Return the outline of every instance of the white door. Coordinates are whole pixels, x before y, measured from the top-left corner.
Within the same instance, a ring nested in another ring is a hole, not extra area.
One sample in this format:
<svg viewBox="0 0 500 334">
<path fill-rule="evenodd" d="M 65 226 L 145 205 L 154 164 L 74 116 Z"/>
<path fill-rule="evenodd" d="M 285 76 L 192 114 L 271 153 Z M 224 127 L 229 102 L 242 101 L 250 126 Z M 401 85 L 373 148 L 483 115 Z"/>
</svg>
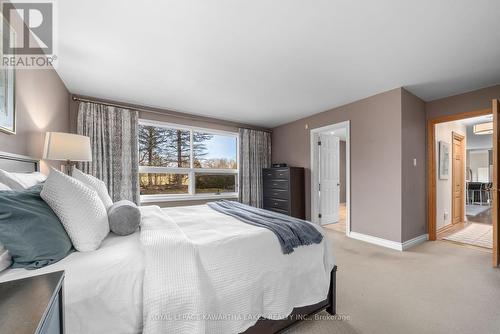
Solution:
<svg viewBox="0 0 500 334">
<path fill-rule="evenodd" d="M 318 186 L 319 192 L 319 213 L 318 217 L 321 225 L 335 223 L 339 221 L 340 189 L 340 177 L 339 168 L 340 170 L 339 152 L 340 148 L 339 143 L 339 137 L 331 135 L 320 134 L 319 139 L 320 145 L 318 145 L 319 149 L 319 182 Z"/>
</svg>

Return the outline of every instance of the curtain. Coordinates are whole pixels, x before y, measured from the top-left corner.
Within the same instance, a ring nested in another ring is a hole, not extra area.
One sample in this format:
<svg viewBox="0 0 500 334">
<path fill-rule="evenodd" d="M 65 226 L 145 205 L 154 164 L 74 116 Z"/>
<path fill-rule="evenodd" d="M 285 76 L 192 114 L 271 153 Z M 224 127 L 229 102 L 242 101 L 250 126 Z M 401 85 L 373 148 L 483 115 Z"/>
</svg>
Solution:
<svg viewBox="0 0 500 334">
<path fill-rule="evenodd" d="M 77 121 L 77 133 L 90 137 L 92 152 L 92 161 L 78 164 L 83 171 L 100 179 L 106 184 L 110 195 L 114 202 L 121 200 L 129 200 L 139 204 L 138 146 L 138 111 L 125 109 L 89 102 L 80 102 Z"/>
<path fill-rule="evenodd" d="M 270 167 L 271 163 L 271 133 L 263 131 L 239 128 L 239 133 L 240 153 L 239 201 L 245 204 L 257 207 L 263 207 L 263 202 L 262 195 L 263 191 L 262 186 L 262 169 Z"/>
</svg>

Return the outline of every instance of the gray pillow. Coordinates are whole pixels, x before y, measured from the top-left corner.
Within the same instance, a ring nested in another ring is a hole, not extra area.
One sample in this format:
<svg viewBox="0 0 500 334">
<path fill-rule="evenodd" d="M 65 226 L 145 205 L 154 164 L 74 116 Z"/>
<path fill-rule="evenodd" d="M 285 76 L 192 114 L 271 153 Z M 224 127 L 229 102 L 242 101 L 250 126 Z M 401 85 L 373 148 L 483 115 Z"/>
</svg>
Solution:
<svg viewBox="0 0 500 334">
<path fill-rule="evenodd" d="M 115 203 L 109 208 L 108 213 L 108 219 L 111 231 L 116 234 L 123 236 L 131 234 L 135 232 L 139 226 L 141 219 L 141 213 L 137 205 L 127 200 L 123 200 Z"/>
</svg>

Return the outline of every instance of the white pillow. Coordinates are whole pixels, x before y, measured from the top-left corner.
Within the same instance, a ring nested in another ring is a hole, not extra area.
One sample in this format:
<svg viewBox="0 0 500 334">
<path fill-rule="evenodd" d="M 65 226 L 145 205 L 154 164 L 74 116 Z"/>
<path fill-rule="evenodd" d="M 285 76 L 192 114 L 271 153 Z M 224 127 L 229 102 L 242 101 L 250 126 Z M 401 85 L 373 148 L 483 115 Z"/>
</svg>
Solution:
<svg viewBox="0 0 500 334">
<path fill-rule="evenodd" d="M 69 236 L 75 248 L 79 251 L 92 251 L 98 249 L 102 241 L 109 234 L 109 226 L 106 208 L 96 192 L 81 182 L 58 171 L 52 168 L 41 193 L 42 199 L 49 205 L 60 220 Z"/>
<path fill-rule="evenodd" d="M 0 272 L 6 269 L 11 266 L 12 263 L 10 253 L 6 250 L 2 244 L 0 244 Z"/>
<path fill-rule="evenodd" d="M 107 188 L 104 182 L 91 175 L 86 174 L 81 171 L 75 167 L 73 169 L 72 176 L 76 179 L 80 181 L 91 188 L 91 189 L 95 190 L 106 208 L 108 209 L 113 205 L 113 201 L 109 195 Z"/>
<path fill-rule="evenodd" d="M 13 173 L 5 171 L 0 168 L 0 182 L 5 184 L 13 190 L 24 190 L 34 186 L 40 183 L 45 181 L 47 177 L 43 174 L 39 172 L 25 173 Z"/>
<path fill-rule="evenodd" d="M 12 189 L 3 183 L 0 183 L 0 191 L 10 190 Z"/>
</svg>

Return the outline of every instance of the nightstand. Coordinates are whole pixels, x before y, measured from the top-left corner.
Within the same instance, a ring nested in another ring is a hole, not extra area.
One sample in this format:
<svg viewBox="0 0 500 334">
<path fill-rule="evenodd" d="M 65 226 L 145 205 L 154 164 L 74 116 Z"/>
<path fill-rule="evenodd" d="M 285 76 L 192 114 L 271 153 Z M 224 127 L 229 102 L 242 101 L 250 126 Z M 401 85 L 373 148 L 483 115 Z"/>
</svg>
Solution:
<svg viewBox="0 0 500 334">
<path fill-rule="evenodd" d="M 0 333 L 5 334 L 60 334 L 64 333 L 63 293 L 64 271 L 59 271 L 51 273 L 12 281 L 0 283 Z"/>
</svg>

